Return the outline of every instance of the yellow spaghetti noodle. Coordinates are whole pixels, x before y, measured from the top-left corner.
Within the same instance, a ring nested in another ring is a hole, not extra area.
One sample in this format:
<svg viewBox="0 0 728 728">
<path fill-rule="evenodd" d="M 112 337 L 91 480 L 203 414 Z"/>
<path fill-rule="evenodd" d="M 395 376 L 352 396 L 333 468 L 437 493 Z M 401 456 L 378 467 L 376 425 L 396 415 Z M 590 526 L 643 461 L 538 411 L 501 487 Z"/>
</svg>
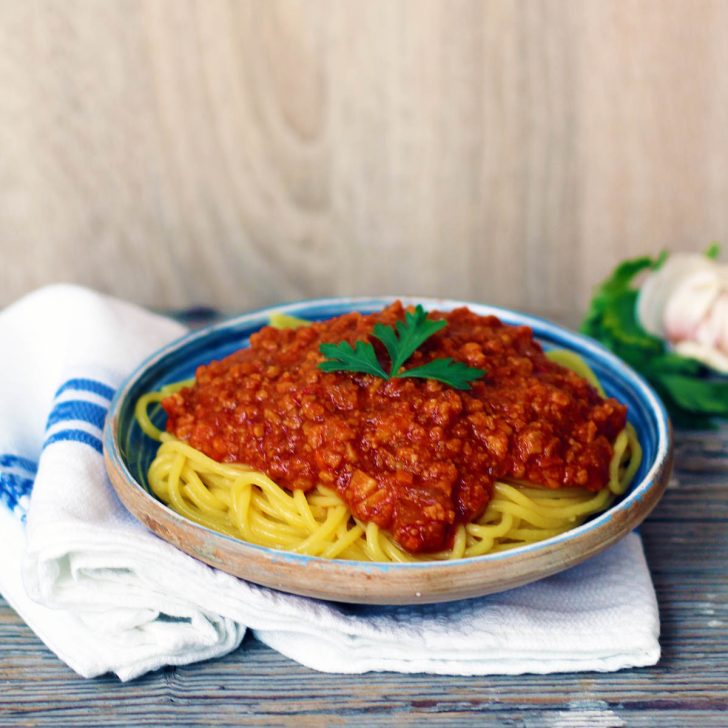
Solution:
<svg viewBox="0 0 728 728">
<path fill-rule="evenodd" d="M 604 510 L 627 489 L 640 464 L 641 450 L 634 428 L 629 423 L 615 440 L 607 487 L 594 494 L 578 487 L 555 489 L 496 481 L 492 498 L 484 514 L 476 521 L 458 526 L 451 549 L 433 554 L 413 555 L 400 548 L 390 535 L 373 523 L 364 524 L 356 520 L 336 492 L 320 485 L 310 492 L 286 491 L 261 472 L 243 465 L 220 463 L 167 433 L 160 432 L 151 421 L 147 409 L 182 387 L 191 385 L 192 380 L 174 384 L 144 395 L 137 401 L 135 413 L 141 430 L 161 444 L 148 472 L 149 484 L 156 496 L 186 518 L 212 529 L 258 545 L 313 556 L 365 561 L 399 562 L 463 558 L 501 551 L 550 538 L 580 525 L 589 517 Z M 572 353 L 560 351 L 547 352 L 553 360 L 576 371 L 601 389 L 598 380 L 583 359 Z"/>
</svg>

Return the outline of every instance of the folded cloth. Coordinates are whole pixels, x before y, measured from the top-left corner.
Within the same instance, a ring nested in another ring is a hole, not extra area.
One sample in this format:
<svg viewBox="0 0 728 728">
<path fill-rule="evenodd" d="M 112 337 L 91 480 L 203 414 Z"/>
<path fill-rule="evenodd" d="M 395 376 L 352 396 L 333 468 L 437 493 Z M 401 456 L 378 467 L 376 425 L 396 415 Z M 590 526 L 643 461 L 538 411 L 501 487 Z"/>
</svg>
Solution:
<svg viewBox="0 0 728 728">
<path fill-rule="evenodd" d="M 659 621 L 655 597 L 639 537 L 633 533 L 606 552 L 564 573 L 502 594 L 445 604 L 410 607 L 377 607 L 335 604 L 285 594 L 254 585 L 204 565 L 151 534 L 122 507 L 106 477 L 101 454 L 101 428 L 114 389 L 147 354 L 185 331 L 180 324 L 131 305 L 74 286 L 53 286 L 31 294 L 0 314 L 0 500 L 0 527 L 4 548 L 0 554 L 0 592 L 47 645 L 79 674 L 89 677 L 112 671 L 124 681 L 167 664 L 183 664 L 224 654 L 238 647 L 248 627 L 266 644 L 309 667 L 328 672 L 358 673 L 374 670 L 452 674 L 493 674 L 546 673 L 581 670 L 607 671 L 653 664 L 659 659 Z"/>
</svg>

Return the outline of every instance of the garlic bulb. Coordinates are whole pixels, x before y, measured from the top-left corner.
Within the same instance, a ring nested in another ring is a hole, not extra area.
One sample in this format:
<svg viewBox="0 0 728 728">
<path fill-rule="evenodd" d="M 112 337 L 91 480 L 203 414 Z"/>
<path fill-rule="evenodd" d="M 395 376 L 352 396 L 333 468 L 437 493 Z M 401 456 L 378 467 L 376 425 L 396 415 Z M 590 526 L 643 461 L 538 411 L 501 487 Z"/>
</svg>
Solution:
<svg viewBox="0 0 728 728">
<path fill-rule="evenodd" d="M 656 336 L 668 340 L 677 353 L 696 359 L 718 372 L 728 374 L 728 266 L 697 254 L 672 254 L 659 269 L 648 276 L 641 288 L 637 304 L 637 317 L 644 329 Z"/>
</svg>

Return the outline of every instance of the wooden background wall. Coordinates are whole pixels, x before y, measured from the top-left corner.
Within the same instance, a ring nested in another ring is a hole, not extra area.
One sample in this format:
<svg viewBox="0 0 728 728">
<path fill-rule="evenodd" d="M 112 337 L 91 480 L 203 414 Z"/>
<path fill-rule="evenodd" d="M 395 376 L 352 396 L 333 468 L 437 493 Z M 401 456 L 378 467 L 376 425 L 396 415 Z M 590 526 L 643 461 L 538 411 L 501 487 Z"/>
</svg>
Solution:
<svg viewBox="0 0 728 728">
<path fill-rule="evenodd" d="M 724 0 L 132 0 L 0 0 L 0 306 L 48 281 L 73 280 L 157 307 L 207 303 L 235 311 L 259 304 L 319 295 L 406 292 L 467 298 L 540 311 L 575 322 L 594 284 L 623 256 L 662 249 L 702 249 L 713 239 L 728 241 L 728 2 Z"/>
</svg>

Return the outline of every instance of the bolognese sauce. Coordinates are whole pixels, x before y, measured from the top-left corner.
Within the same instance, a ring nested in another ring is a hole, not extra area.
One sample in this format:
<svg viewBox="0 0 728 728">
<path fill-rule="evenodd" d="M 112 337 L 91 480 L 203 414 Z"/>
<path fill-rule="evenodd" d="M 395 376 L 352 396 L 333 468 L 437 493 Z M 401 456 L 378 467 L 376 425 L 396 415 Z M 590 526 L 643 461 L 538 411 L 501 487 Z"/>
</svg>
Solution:
<svg viewBox="0 0 728 728">
<path fill-rule="evenodd" d="M 448 357 L 486 371 L 468 390 L 457 390 L 437 381 L 408 378 L 382 379 L 365 373 L 321 371 L 321 343 L 371 341 L 382 363 L 388 361 L 385 349 L 371 334 L 376 323 L 391 325 L 404 318 L 405 308 L 398 302 L 375 314 L 352 313 L 297 329 L 263 328 L 251 337 L 249 346 L 222 360 L 197 368 L 195 384 L 164 399 L 168 431 L 217 461 L 241 463 L 262 470 L 285 489 L 309 491 L 319 483 L 337 490 L 356 518 L 388 530 L 402 547 L 413 553 L 438 551 L 449 546 L 456 526 L 479 517 L 487 507 L 497 478 L 554 488 L 573 486 L 596 492 L 607 485 L 614 440 L 626 424 L 626 408 L 613 399 L 603 398 L 589 383 L 571 371 L 549 361 L 528 327 L 506 325 L 494 316 L 478 316 L 466 308 L 428 314 L 433 319 L 444 319 L 448 325 L 430 338 L 412 355 L 407 367 L 423 365 L 435 358 Z"/>
</svg>

